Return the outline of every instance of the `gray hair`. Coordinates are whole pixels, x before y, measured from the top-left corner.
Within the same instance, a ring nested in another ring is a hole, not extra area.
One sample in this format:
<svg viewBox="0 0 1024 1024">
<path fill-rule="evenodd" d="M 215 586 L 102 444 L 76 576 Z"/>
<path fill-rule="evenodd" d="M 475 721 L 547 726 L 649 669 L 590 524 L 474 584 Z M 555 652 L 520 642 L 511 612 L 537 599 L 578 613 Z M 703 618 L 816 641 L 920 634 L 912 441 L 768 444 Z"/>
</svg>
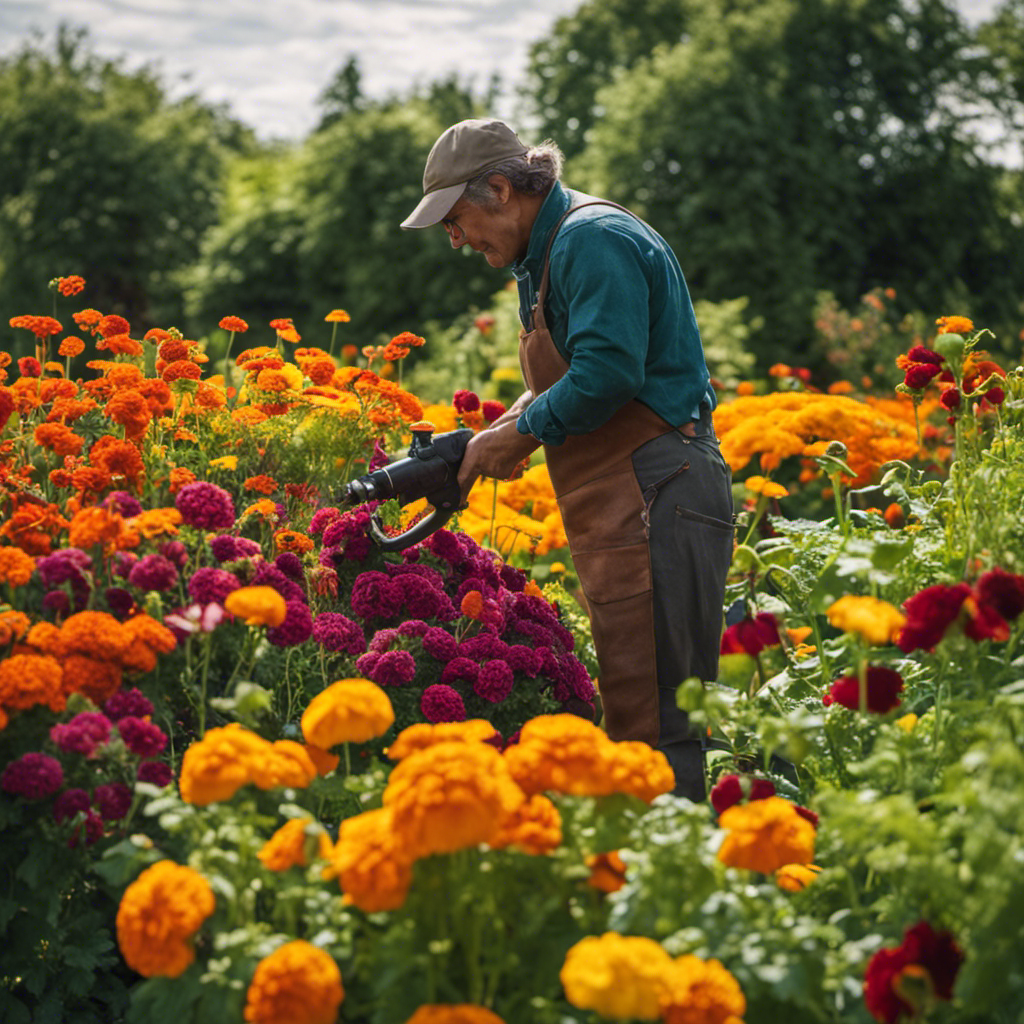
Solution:
<svg viewBox="0 0 1024 1024">
<path fill-rule="evenodd" d="M 494 206 L 494 194 L 489 184 L 490 177 L 496 173 L 504 176 L 515 191 L 530 196 L 542 196 L 548 192 L 561 175 L 564 159 L 563 155 L 556 143 L 549 139 L 531 148 L 523 155 L 505 160 L 469 181 L 463 194 L 464 198 L 475 205 L 489 208 Z"/>
</svg>

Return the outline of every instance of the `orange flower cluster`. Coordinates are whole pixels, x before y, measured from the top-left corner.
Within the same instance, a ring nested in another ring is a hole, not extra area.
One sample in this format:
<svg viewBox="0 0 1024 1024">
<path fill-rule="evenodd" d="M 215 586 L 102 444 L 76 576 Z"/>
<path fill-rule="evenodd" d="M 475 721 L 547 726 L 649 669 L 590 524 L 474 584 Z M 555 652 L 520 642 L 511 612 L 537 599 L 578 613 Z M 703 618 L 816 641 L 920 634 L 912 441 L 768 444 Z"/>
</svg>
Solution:
<svg viewBox="0 0 1024 1024">
<path fill-rule="evenodd" d="M 279 486 L 278 482 L 271 476 L 266 474 L 261 474 L 246 479 L 243 484 L 243 490 L 269 495 L 278 490 Z"/>
<path fill-rule="evenodd" d="M 30 654 L 13 654 L 0 661 L 0 705 L 5 711 L 24 710 L 39 704 L 47 706 L 54 712 L 64 711 L 66 697 L 63 688 L 63 674 L 59 662 L 53 657 Z M 27 632 L 27 622 L 21 624 Z M 2 624 L 0 624 L 0 638 L 2 638 Z M 19 633 L 25 634 L 19 627 Z"/>
<path fill-rule="evenodd" d="M 324 829 L 310 817 L 292 819 L 279 828 L 257 854 L 258 858 L 269 871 L 282 872 L 294 867 L 306 867 L 313 859 L 329 860 L 333 849 L 332 844 Z"/>
<path fill-rule="evenodd" d="M 304 747 L 292 741 L 283 740 L 272 743 L 247 730 L 236 722 L 224 727 L 208 730 L 203 738 L 192 743 L 184 753 L 179 783 L 182 800 L 200 806 L 231 799 L 241 787 L 251 783 L 264 790 L 280 787 L 305 788 L 317 776 L 316 768 Z"/>
<path fill-rule="evenodd" d="M 526 800 L 499 824 L 497 832 L 491 839 L 489 844 L 494 850 L 513 846 L 527 854 L 537 856 L 547 854 L 561 845 L 563 836 L 561 815 L 553 803 L 546 796 L 535 794 Z"/>
<path fill-rule="evenodd" d="M 385 360 L 391 362 L 397 361 L 408 356 L 413 347 L 422 347 L 425 343 L 425 339 L 410 332 L 403 332 L 393 338 L 381 351 L 381 357 Z"/>
<path fill-rule="evenodd" d="M 17 547 L 11 546 L 0 548 L 0 583 L 6 583 L 14 587 L 23 586 L 28 583 L 35 569 L 35 559 Z"/>
<path fill-rule="evenodd" d="M 9 323 L 11 327 L 29 330 L 38 340 L 43 341 L 49 337 L 63 331 L 63 326 L 55 318 L 48 316 L 22 315 L 10 318 Z"/>
<path fill-rule="evenodd" d="M 397 909 L 404 903 L 411 883 L 413 858 L 396 831 L 393 810 L 385 807 L 344 819 L 341 824 L 338 839 L 332 855 L 332 866 L 344 895 L 344 901 L 370 913 Z"/>
<path fill-rule="evenodd" d="M 332 379 L 333 396 L 341 407 L 341 400 L 347 392 L 349 396 L 357 396 L 358 401 L 351 410 L 356 413 L 361 405 L 371 423 L 382 429 L 388 429 L 401 423 L 410 424 L 423 418 L 423 406 L 415 396 L 369 370 L 352 367 L 342 367 L 335 372 Z"/>
<path fill-rule="evenodd" d="M 205 879 L 190 868 L 163 859 L 146 870 L 125 890 L 116 917 L 118 943 L 127 964 L 143 976 L 178 977 L 193 963 L 195 955 L 191 940 L 202 924 L 215 910 L 214 894 Z"/>
<path fill-rule="evenodd" d="M 74 514 L 70 523 L 68 535 L 70 545 L 87 551 L 94 547 L 101 547 L 105 555 L 110 555 L 119 550 L 125 550 L 138 546 L 139 536 L 127 524 L 120 514 L 108 508 L 100 506 L 92 506 L 81 509 Z"/>
<path fill-rule="evenodd" d="M 499 1016 L 487 1008 L 474 1004 L 430 1004 L 419 1007 L 405 1024 L 506 1024 Z"/>
<path fill-rule="evenodd" d="M 812 863 L 814 854 L 815 827 L 797 812 L 795 805 L 780 797 L 772 796 L 764 799 L 731 806 L 719 816 L 719 825 L 728 832 L 718 852 L 718 860 L 727 866 L 770 874 L 787 865 Z"/>
<path fill-rule="evenodd" d="M 222 329 L 234 333 L 245 333 L 249 328 L 248 323 L 242 318 L 235 316 L 225 316 L 219 321 L 218 326 Z"/>
<path fill-rule="evenodd" d="M 61 514 L 59 508 L 53 504 L 40 504 L 30 499 L 16 502 L 6 522 L 0 525 L 0 534 L 29 555 L 37 556 L 48 555 L 51 551 L 53 538 L 68 526 L 68 522 Z"/>
<path fill-rule="evenodd" d="M 275 549 L 278 553 L 291 552 L 301 556 L 313 549 L 314 543 L 311 538 L 294 530 L 281 530 L 274 534 Z"/>
<path fill-rule="evenodd" d="M 286 943 L 259 962 L 248 990 L 243 1016 L 247 1024 L 334 1024 L 344 996 L 341 974 L 333 958 L 324 951 L 303 940 L 295 940 Z"/>
</svg>

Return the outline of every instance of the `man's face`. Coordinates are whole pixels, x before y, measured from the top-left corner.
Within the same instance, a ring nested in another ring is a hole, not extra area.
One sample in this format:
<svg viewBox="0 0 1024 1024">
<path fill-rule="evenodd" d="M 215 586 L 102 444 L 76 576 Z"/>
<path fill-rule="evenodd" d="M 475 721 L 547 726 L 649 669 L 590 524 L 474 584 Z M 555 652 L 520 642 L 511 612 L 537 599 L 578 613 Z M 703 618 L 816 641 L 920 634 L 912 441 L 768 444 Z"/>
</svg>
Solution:
<svg viewBox="0 0 1024 1024">
<path fill-rule="evenodd" d="M 489 265 L 496 268 L 508 266 L 525 252 L 521 228 L 510 204 L 498 202 L 492 207 L 485 207 L 468 202 L 465 198 L 460 198 L 441 222 L 448 234 L 454 249 L 467 244 L 474 250 L 483 254 Z"/>
</svg>

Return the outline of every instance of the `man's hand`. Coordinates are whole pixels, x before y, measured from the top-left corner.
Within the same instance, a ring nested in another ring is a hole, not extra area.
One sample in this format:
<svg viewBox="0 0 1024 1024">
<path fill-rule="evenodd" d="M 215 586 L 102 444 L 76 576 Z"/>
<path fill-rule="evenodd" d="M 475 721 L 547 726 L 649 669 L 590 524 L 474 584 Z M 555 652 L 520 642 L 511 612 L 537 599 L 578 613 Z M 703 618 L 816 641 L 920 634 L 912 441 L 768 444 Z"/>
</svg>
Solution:
<svg viewBox="0 0 1024 1024">
<path fill-rule="evenodd" d="M 517 429 L 515 419 L 502 417 L 487 429 L 480 432 L 469 441 L 459 472 L 458 481 L 464 501 L 479 476 L 488 476 L 501 479 L 511 476 L 518 464 L 530 455 L 540 446 L 540 442 L 530 434 L 520 434 Z"/>
<path fill-rule="evenodd" d="M 491 424 L 491 428 L 498 426 L 502 426 L 510 420 L 516 421 L 531 403 L 533 399 L 532 391 L 528 390 L 522 394 L 502 416 Z"/>
</svg>

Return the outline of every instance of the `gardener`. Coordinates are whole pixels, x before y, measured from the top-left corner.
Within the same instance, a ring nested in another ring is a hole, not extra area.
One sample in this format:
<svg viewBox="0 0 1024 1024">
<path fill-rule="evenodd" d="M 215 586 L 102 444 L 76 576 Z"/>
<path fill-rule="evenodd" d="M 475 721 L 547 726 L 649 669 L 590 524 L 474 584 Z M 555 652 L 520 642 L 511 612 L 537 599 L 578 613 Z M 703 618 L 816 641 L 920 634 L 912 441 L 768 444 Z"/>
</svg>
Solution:
<svg viewBox="0 0 1024 1024">
<path fill-rule="evenodd" d="M 587 600 L 600 669 L 599 685 L 608 733 L 615 740 L 643 740 L 663 750 L 676 774 L 676 793 L 697 800 L 705 798 L 703 745 L 674 701 L 678 684 L 691 676 L 716 679 L 726 572 L 731 561 L 733 529 L 730 478 L 710 422 L 715 400 L 691 301 L 678 261 L 661 235 L 623 208 L 561 185 L 562 154 L 551 141 L 528 149 L 502 121 L 472 119 L 451 126 L 434 144 L 424 169 L 424 197 L 401 227 L 444 226 L 455 249 L 467 244 L 495 267 L 510 267 L 518 282 L 521 322 L 520 361 L 527 389 L 502 418 L 471 440 L 458 478 L 465 496 L 479 475 L 505 479 L 542 443 L 580 582 Z"/>
</svg>

